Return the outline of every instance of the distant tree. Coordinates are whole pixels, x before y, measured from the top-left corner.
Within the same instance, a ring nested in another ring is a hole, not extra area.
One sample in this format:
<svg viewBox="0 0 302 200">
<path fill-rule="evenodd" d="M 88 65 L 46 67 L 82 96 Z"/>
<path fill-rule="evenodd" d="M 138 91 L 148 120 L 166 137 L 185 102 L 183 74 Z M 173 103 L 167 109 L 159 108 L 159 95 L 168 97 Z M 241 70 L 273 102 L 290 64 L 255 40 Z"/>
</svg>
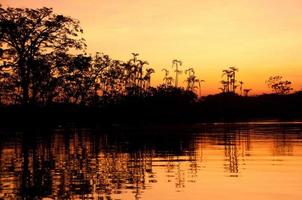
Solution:
<svg viewBox="0 0 302 200">
<path fill-rule="evenodd" d="M 222 85 L 223 86 L 218 89 L 221 90 L 222 93 L 224 93 L 228 92 L 229 84 L 229 82 L 224 80 L 221 80 L 220 82 Z"/>
<path fill-rule="evenodd" d="M 205 80 L 199 80 L 198 78 L 198 85 L 199 93 L 199 97 L 201 97 L 201 86 L 202 82 L 205 82 Z"/>
<path fill-rule="evenodd" d="M 152 79 L 150 75 L 154 72 L 151 70 L 146 72 L 147 76 L 144 76 L 144 67 L 150 64 L 146 61 L 145 61 L 138 59 L 139 54 L 137 53 L 132 53 L 133 57 L 127 62 L 123 64 L 124 66 L 124 72 L 125 84 L 126 90 L 127 90 L 133 95 L 138 94 L 142 94 L 143 91 L 146 85 L 146 80 L 148 83 L 148 79 Z"/>
<path fill-rule="evenodd" d="M 165 72 L 165 76 L 163 77 L 167 77 L 169 74 L 169 70 L 168 70 L 164 68 L 160 71 L 164 71 Z"/>
<path fill-rule="evenodd" d="M 235 93 L 237 86 L 235 85 L 237 81 L 236 80 L 236 72 L 240 71 L 237 69 L 239 68 L 233 67 L 229 67 L 229 68 L 231 72 L 231 77 L 230 81 L 232 92 L 233 92 Z"/>
<path fill-rule="evenodd" d="M 168 87 L 172 87 L 174 79 L 172 78 L 174 77 L 168 76 L 170 77 L 166 77 L 165 80 L 166 83 L 164 84 Z"/>
<path fill-rule="evenodd" d="M 36 80 L 49 79 L 49 77 L 43 77 L 50 74 L 47 71 L 45 63 L 41 64 L 42 57 L 55 52 L 67 52 L 71 49 L 82 49 L 86 46 L 83 38 L 79 37 L 82 32 L 78 21 L 66 16 L 54 14 L 51 8 L 30 9 L 14 8 L 6 8 L 0 7 L 0 37 L 1 59 L 5 59 L 5 62 L 1 66 L 0 71 L 10 71 L 10 74 L 6 74 L 9 78 L 13 79 L 14 86 L 14 90 L 20 91 L 19 97 L 24 105 L 34 98 L 37 88 Z"/>
<path fill-rule="evenodd" d="M 185 81 L 186 83 L 187 81 L 187 85 L 186 90 L 188 90 L 193 91 L 195 87 L 195 83 L 197 83 L 199 81 L 195 75 L 190 75 L 190 77 L 189 75 Z"/>
<path fill-rule="evenodd" d="M 243 81 L 239 81 L 240 87 L 240 94 L 242 97 L 243 93 L 243 86 L 244 82 Z"/>
<path fill-rule="evenodd" d="M 172 68 L 175 68 L 175 87 L 178 87 L 178 80 L 179 74 L 183 73 L 182 72 L 179 68 L 181 65 L 182 67 L 182 61 L 180 60 L 174 59 L 172 62 Z"/>
<path fill-rule="evenodd" d="M 195 86 L 195 83 L 199 82 L 198 81 L 197 77 L 195 76 L 195 72 L 193 68 L 187 68 L 189 69 L 185 70 L 185 74 L 188 74 L 188 76 L 185 81 L 186 83 L 187 81 L 187 85 L 186 89 L 189 90 L 193 91 Z"/>
<path fill-rule="evenodd" d="M 150 64 L 146 61 L 140 60 L 138 60 L 138 64 L 137 66 L 138 68 L 137 81 L 138 79 L 137 84 L 139 88 L 143 88 L 143 83 L 144 81 L 143 76 L 144 70 L 144 66 L 148 65 Z"/>
<path fill-rule="evenodd" d="M 223 70 L 222 77 L 226 76 L 227 79 L 226 80 L 222 80 L 221 83 L 222 84 L 224 89 L 223 91 L 226 92 L 230 92 L 231 84 L 232 75 L 232 71 L 228 69 L 224 69 L 226 70 Z"/>
<path fill-rule="evenodd" d="M 100 57 L 101 59 L 99 63 L 97 64 L 103 68 L 103 70 L 99 72 L 101 73 L 100 78 L 98 78 L 98 84 L 99 82 L 101 86 L 102 96 L 106 96 L 111 98 L 115 96 L 120 95 L 126 94 L 126 90 L 130 88 L 134 88 L 135 86 L 136 81 L 135 76 L 136 71 L 132 64 L 123 62 L 118 60 L 114 60 L 110 58 L 109 57 L 108 55 L 104 55 Z"/>
<path fill-rule="evenodd" d="M 169 75 L 169 71 L 167 69 L 163 68 L 162 71 L 166 72 L 165 73 L 163 80 L 163 86 L 166 87 L 171 87 L 172 86 L 172 82 L 174 81 L 173 77 L 169 76 L 167 75 Z"/>
<path fill-rule="evenodd" d="M 221 81 L 222 87 L 218 89 L 222 90 L 224 92 L 230 92 L 235 93 L 236 89 L 238 86 L 236 84 L 237 80 L 236 79 L 236 72 L 238 72 L 238 69 L 234 67 L 229 67 L 228 69 L 224 69 L 222 72 L 222 77 L 226 76 L 226 80 L 223 80 Z"/>
<path fill-rule="evenodd" d="M 245 89 L 243 90 L 244 92 L 244 96 L 248 96 L 249 94 L 249 92 L 253 89 Z"/>
<path fill-rule="evenodd" d="M 169 70 L 168 70 L 164 68 L 160 71 L 164 71 L 165 74 L 163 80 L 163 84 L 164 86 L 168 86 L 168 85 L 167 82 L 168 84 L 167 79 L 169 74 Z"/>
<path fill-rule="evenodd" d="M 185 74 L 188 74 L 188 76 L 195 75 L 195 71 L 194 68 L 187 68 L 189 69 L 185 70 Z"/>
<path fill-rule="evenodd" d="M 291 92 L 293 88 L 291 86 L 291 81 L 285 80 L 283 80 L 283 77 L 278 75 L 277 76 L 273 76 L 269 77 L 269 78 L 266 82 L 267 86 L 272 89 L 274 93 L 282 95 L 290 93 L 290 90 Z"/>
<path fill-rule="evenodd" d="M 156 72 L 155 71 L 153 68 L 149 68 L 147 69 L 146 70 L 146 74 L 144 76 L 143 81 L 144 79 L 143 86 L 144 84 L 144 89 L 147 90 L 151 85 L 151 74 Z"/>
</svg>

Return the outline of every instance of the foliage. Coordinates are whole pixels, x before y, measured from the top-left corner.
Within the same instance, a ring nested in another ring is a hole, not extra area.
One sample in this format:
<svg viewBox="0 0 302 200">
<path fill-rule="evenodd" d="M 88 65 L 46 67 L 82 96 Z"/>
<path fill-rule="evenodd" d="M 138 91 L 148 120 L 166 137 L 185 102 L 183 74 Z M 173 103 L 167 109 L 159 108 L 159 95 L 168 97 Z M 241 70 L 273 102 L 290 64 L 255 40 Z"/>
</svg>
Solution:
<svg viewBox="0 0 302 200">
<path fill-rule="evenodd" d="M 32 9 L 12 8 L 4 8 L 0 7 L 0 36 L 1 58 L 4 61 L 0 69 L 1 88 L 5 87 L 5 82 L 10 82 L 11 93 L 14 93 L 15 99 L 20 100 L 25 104 L 29 103 L 29 101 L 35 101 L 36 95 L 38 88 L 44 86 L 38 86 L 41 77 L 46 78 L 45 75 L 51 73 L 53 69 L 45 59 L 59 53 L 65 53 L 72 49 L 83 49 L 85 46 L 84 39 L 78 36 L 83 32 L 79 25 L 79 21 L 66 16 L 54 14 L 51 8 Z"/>
<path fill-rule="evenodd" d="M 221 93 L 216 96 L 197 100 L 196 89 L 201 97 L 201 83 L 205 81 L 200 79 L 195 75 L 194 68 L 190 67 L 183 70 L 179 68 L 184 66 L 181 60 L 173 59 L 171 69 L 174 74 L 172 78 L 169 69 L 161 69 L 164 73 L 163 83 L 155 88 L 151 86 L 151 79 L 155 71 L 146 60 L 141 60 L 138 53 L 132 53 L 130 59 L 125 61 L 113 59 L 102 53 L 98 53 L 89 55 L 85 53 L 86 42 L 81 36 L 83 31 L 80 27 L 79 21 L 66 16 L 54 14 L 51 8 L 32 9 L 6 8 L 0 7 L 0 100 L 0 104 L 47 105 L 57 104 L 93 108 L 115 107 L 118 113 L 120 109 L 132 112 L 144 113 L 157 115 L 159 108 L 163 113 L 166 111 L 176 118 L 177 114 L 185 115 L 198 111 L 198 105 L 205 110 L 210 109 L 205 113 L 210 114 L 212 109 L 220 111 L 219 104 L 234 108 L 223 112 L 232 113 L 241 100 L 248 101 L 247 97 L 251 89 L 243 88 L 243 81 L 237 81 L 238 68 L 233 67 L 223 70 Z M 282 80 L 282 76 L 271 76 L 267 82 L 268 86 L 277 94 L 287 94 L 292 90 L 290 81 Z M 178 87 L 179 75 L 183 72 L 187 75 L 185 88 Z M 240 90 L 240 96 L 235 93 L 238 86 Z M 108 113 L 114 113 L 111 109 Z M 213 101 L 213 105 L 209 100 Z"/>
<path fill-rule="evenodd" d="M 238 72 L 238 69 L 234 67 L 230 67 L 227 69 L 223 70 L 223 72 L 222 77 L 226 76 L 226 80 L 222 80 L 221 83 L 222 84 L 221 91 L 225 93 L 225 92 L 229 93 L 230 92 L 235 93 L 238 86 L 236 84 L 237 80 L 236 79 L 236 72 Z"/>
<path fill-rule="evenodd" d="M 272 89 L 274 93 L 282 95 L 290 93 L 291 89 L 292 91 L 291 82 L 287 80 L 283 80 L 283 77 L 281 76 L 271 76 L 266 82 L 267 86 Z"/>
</svg>

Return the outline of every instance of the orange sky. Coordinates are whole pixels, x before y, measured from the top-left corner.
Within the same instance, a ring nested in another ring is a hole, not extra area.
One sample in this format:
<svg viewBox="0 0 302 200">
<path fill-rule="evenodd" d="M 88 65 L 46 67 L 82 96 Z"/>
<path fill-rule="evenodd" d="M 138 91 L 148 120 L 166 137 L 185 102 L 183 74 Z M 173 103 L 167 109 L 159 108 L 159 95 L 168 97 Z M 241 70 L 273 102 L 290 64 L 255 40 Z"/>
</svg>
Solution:
<svg viewBox="0 0 302 200">
<path fill-rule="evenodd" d="M 295 90 L 301 89 L 302 85 L 302 0 L 187 0 L 72 0 L 0 0 L 4 6 L 21 7 L 39 7 L 44 6 L 53 7 L 55 12 L 71 16 L 80 20 L 85 33 L 84 34 L 88 44 L 88 52 L 103 52 L 117 59 L 129 59 L 131 52 L 139 52 L 142 59 L 148 60 L 152 67 L 157 71 L 153 79 L 153 85 L 159 83 L 163 77 L 162 68 L 171 68 L 171 59 L 181 59 L 185 65 L 181 68 L 195 67 L 199 78 L 206 80 L 203 90 L 203 94 L 218 92 L 219 82 L 221 78 L 221 71 L 228 66 L 233 65 L 239 68 L 238 78 L 244 81 L 246 88 L 253 88 L 253 93 L 262 93 L 268 91 L 264 81 L 271 75 L 281 75 L 292 81 Z"/>
</svg>

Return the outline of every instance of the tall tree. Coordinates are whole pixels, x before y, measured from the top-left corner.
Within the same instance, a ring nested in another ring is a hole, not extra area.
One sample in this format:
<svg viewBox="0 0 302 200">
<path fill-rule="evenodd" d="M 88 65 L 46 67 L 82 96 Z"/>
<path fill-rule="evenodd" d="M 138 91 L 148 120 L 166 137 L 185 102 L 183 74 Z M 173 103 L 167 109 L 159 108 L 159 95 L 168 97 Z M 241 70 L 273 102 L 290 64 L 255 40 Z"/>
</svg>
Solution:
<svg viewBox="0 0 302 200">
<path fill-rule="evenodd" d="M 241 97 L 243 93 L 243 86 L 244 82 L 243 81 L 239 81 L 240 87 L 240 93 Z"/>
<path fill-rule="evenodd" d="M 229 68 L 231 72 L 231 83 L 232 89 L 231 87 L 233 93 L 234 91 L 234 94 L 237 86 L 235 85 L 236 81 L 236 72 L 238 72 L 238 68 L 234 67 L 229 67 Z"/>
<path fill-rule="evenodd" d="M 162 84 L 166 87 L 171 87 L 172 86 L 172 82 L 174 81 L 173 77 L 169 76 L 167 75 L 169 75 L 169 71 L 168 70 L 164 68 L 164 69 L 161 70 L 165 72 L 165 75 L 163 79 L 164 83 Z"/>
<path fill-rule="evenodd" d="M 172 68 L 176 67 L 175 68 L 175 87 L 178 87 L 178 78 L 179 74 L 183 73 L 181 72 L 183 71 L 179 70 L 179 67 L 182 66 L 182 61 L 180 60 L 174 59 L 172 62 Z"/>
<path fill-rule="evenodd" d="M 146 68 L 146 73 L 143 79 L 144 81 L 144 89 L 147 90 L 151 85 L 151 74 L 156 72 L 155 71 L 153 68 L 148 68 L 147 70 Z"/>
<path fill-rule="evenodd" d="M 221 82 L 223 84 L 224 92 L 231 92 L 235 93 L 237 86 L 236 84 L 235 86 L 236 80 L 236 72 L 238 72 L 238 69 L 234 67 L 230 67 L 227 69 L 223 70 L 223 72 L 222 77 L 226 76 L 227 78 L 226 80 Z"/>
<path fill-rule="evenodd" d="M 21 91 L 20 96 L 23 104 L 27 104 L 33 97 L 35 92 L 34 90 L 37 73 L 40 67 L 46 67 L 40 65 L 38 60 L 44 55 L 50 54 L 56 52 L 67 52 L 71 49 L 82 49 L 86 46 L 83 38 L 80 37 L 82 30 L 79 25 L 79 21 L 66 16 L 54 14 L 51 8 L 28 9 L 16 8 L 6 8 L 0 7 L 0 45 L 2 54 L 1 59 L 5 58 L 7 62 L 3 63 L 0 69 L 1 71 L 5 69 L 10 71 L 17 78 L 16 83 L 16 87 L 19 87 Z"/>
<path fill-rule="evenodd" d="M 201 97 L 201 86 L 202 82 L 205 82 L 205 80 L 199 80 L 198 78 L 198 85 L 199 93 L 199 97 Z"/>
<path fill-rule="evenodd" d="M 223 70 L 223 72 L 222 77 L 226 76 L 227 78 L 227 80 L 225 81 L 221 81 L 221 82 L 226 89 L 225 88 L 225 92 L 230 92 L 231 81 L 232 77 L 232 71 L 231 71 L 227 69 Z"/>
</svg>

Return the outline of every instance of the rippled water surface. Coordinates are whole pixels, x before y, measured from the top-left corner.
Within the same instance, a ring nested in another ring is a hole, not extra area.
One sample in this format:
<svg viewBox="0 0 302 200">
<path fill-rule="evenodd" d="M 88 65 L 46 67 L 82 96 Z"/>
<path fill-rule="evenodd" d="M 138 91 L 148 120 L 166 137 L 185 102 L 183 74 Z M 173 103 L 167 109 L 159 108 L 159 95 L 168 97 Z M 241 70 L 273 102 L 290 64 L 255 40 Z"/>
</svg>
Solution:
<svg viewBox="0 0 302 200">
<path fill-rule="evenodd" d="M 1 130 L 0 149 L 0 199 L 169 199 L 236 199 L 245 200 L 249 199 L 264 200 L 276 199 L 293 200 L 302 200 L 302 123 L 257 123 L 217 124 L 203 124 L 188 126 L 160 126 L 144 128 L 134 128 L 115 126 L 109 129 L 83 129 L 73 128 L 44 130 L 40 129 L 33 129 L 13 131 L 9 130 Z"/>
</svg>

